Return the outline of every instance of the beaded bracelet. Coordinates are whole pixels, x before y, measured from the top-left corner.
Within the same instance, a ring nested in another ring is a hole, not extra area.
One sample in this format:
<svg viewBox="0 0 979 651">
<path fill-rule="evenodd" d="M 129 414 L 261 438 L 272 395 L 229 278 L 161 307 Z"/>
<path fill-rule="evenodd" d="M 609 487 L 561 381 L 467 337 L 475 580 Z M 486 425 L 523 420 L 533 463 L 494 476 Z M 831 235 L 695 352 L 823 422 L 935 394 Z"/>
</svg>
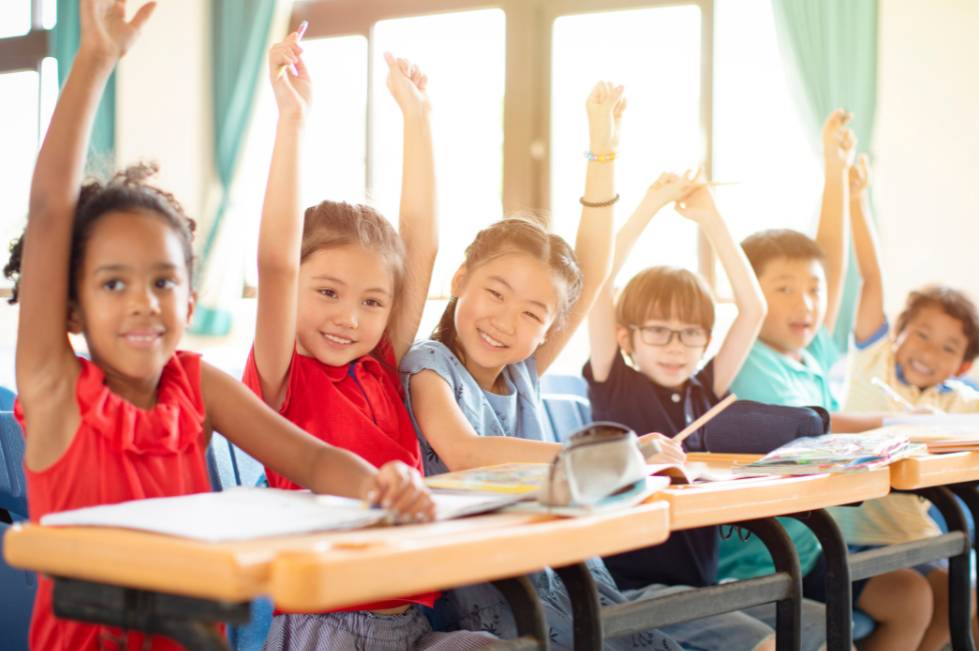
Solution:
<svg viewBox="0 0 979 651">
<path fill-rule="evenodd" d="M 606 154 L 596 154 L 590 151 L 586 151 L 584 155 L 587 160 L 597 162 L 609 162 L 614 161 L 616 157 L 616 153 L 614 151 Z"/>
<path fill-rule="evenodd" d="M 600 202 L 592 202 L 586 201 L 584 197 L 581 197 L 579 200 L 582 205 L 586 207 L 593 208 L 598 208 L 611 206 L 619 200 L 620 196 L 618 192 L 614 197 L 608 200 Z"/>
</svg>

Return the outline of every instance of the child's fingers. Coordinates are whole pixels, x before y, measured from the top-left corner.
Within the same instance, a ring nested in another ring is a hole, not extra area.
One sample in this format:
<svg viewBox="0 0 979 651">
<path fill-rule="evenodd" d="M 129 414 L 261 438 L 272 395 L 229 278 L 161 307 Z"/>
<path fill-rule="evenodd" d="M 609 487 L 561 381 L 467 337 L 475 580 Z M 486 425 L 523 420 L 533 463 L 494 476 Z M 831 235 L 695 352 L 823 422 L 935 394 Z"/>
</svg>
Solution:
<svg viewBox="0 0 979 651">
<path fill-rule="evenodd" d="M 429 493 L 423 490 L 406 493 L 405 499 L 396 504 L 395 508 L 399 517 L 404 521 L 424 522 L 433 520 L 435 515 L 435 505 Z"/>
<path fill-rule="evenodd" d="M 308 70 L 304 61 L 302 58 L 298 58 L 298 59 L 294 64 L 296 71 L 296 76 L 301 79 L 308 81 L 310 78 Z"/>
<path fill-rule="evenodd" d="M 395 58 L 391 52 L 384 52 L 384 58 L 390 69 L 393 69 L 397 62 L 396 58 Z"/>
<path fill-rule="evenodd" d="M 420 91 L 424 92 L 427 87 L 428 78 L 426 74 L 421 74 L 420 78 L 416 83 L 416 85 Z"/>
<path fill-rule="evenodd" d="M 153 1 L 145 4 L 137 11 L 129 22 L 129 26 L 136 31 L 140 31 L 145 23 L 147 22 L 155 10 L 158 2 Z"/>
</svg>

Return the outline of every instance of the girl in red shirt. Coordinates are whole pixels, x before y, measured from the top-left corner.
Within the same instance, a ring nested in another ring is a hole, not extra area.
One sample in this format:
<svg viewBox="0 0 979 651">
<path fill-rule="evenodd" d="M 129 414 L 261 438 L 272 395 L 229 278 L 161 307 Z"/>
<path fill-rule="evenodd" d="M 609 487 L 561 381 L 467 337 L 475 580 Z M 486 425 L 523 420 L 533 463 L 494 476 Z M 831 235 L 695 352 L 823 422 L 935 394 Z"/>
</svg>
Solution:
<svg viewBox="0 0 979 651">
<path fill-rule="evenodd" d="M 20 302 L 16 358 L 19 399 L 16 410 L 26 435 L 25 461 L 31 519 L 35 521 L 49 512 L 133 499 L 176 495 L 210 490 L 202 454 L 213 428 L 221 431 L 237 445 L 288 478 L 317 491 L 389 503 L 410 517 L 430 516 L 434 510 L 416 470 L 397 461 L 378 470 L 352 453 L 320 442 L 276 414 L 237 381 L 176 347 L 193 312 L 191 222 L 171 195 L 144 182 L 153 169 L 141 166 L 122 172 L 106 183 L 82 183 L 83 166 L 93 119 L 107 79 L 153 11 L 155 3 L 144 3 L 127 23 L 123 0 L 81 0 L 82 42 L 57 105 L 34 170 L 27 229 L 13 249 L 5 274 L 15 279 L 14 300 Z M 32 649 L 176 649 L 172 641 L 85 623 L 57 620 L 52 613 L 52 582 L 41 577 L 30 632 Z M 91 362 L 76 356 L 65 331 L 85 336 Z"/>
<path fill-rule="evenodd" d="M 399 235 L 383 217 L 367 206 L 325 201 L 302 212 L 299 202 L 300 158 L 304 121 L 310 105 L 311 85 L 296 32 L 269 50 L 269 70 L 279 115 L 260 229 L 258 260 L 259 284 L 255 342 L 245 370 L 244 382 L 282 415 L 320 439 L 352 451 L 376 466 L 396 459 L 421 470 L 420 447 L 403 401 L 397 365 L 415 337 L 426 298 L 437 247 L 434 168 L 425 75 L 408 61 L 387 55 L 389 88 L 404 117 L 404 156 Z M 366 604 L 337 613 L 277 613 L 265 648 L 467 649 L 492 643 L 492 635 L 471 632 L 433 633 L 417 605 L 431 606 L 438 595 L 431 593 Z M 292 488 L 296 486 L 271 466 L 266 472 L 271 486 Z"/>
</svg>

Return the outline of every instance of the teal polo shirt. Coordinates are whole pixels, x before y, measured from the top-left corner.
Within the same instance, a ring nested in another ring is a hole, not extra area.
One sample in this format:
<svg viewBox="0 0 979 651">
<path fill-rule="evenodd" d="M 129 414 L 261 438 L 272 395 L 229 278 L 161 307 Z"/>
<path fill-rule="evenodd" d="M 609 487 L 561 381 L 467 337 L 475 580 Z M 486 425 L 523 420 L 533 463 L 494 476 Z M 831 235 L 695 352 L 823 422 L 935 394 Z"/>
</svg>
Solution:
<svg viewBox="0 0 979 651">
<path fill-rule="evenodd" d="M 749 355 L 730 388 L 738 398 L 787 406 L 820 406 L 831 412 L 839 411 L 839 404 L 830 392 L 828 378 L 830 368 L 843 355 L 827 330 L 822 326 L 808 347 L 802 351 L 801 360 L 794 359 L 773 349 L 759 340 L 755 342 Z M 736 534 L 721 541 L 718 577 L 743 579 L 766 575 L 775 572 L 767 547 L 754 536 L 745 541 L 740 540 Z M 792 539 L 798 553 L 803 575 L 808 574 L 815 565 L 821 550 L 816 538 L 805 525 L 793 519 L 778 519 Z"/>
</svg>

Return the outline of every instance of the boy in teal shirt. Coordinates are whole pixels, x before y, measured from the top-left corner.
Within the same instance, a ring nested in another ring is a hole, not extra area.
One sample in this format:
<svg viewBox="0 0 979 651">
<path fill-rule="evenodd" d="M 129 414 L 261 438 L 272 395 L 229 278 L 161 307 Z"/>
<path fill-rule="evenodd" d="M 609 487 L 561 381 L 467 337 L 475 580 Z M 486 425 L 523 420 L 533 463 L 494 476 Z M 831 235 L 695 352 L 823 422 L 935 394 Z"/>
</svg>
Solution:
<svg viewBox="0 0 979 651">
<path fill-rule="evenodd" d="M 730 389 L 740 398 L 790 406 L 820 406 L 830 411 L 832 432 L 857 432 L 881 426 L 882 414 L 850 415 L 838 412 L 839 404 L 830 391 L 828 377 L 831 366 L 844 355 L 830 333 L 836 329 L 848 333 L 850 324 L 838 323 L 847 255 L 849 173 L 854 161 L 855 138 L 846 125 L 850 116 L 839 109 L 828 118 L 822 132 L 826 177 L 816 241 L 792 230 L 760 231 L 741 243 L 760 283 L 769 309 L 759 337 Z M 861 649 L 916 650 L 931 617 L 920 605 L 931 595 L 927 582 L 913 570 L 900 570 L 854 584 L 853 603 L 877 621 L 875 632 L 861 643 Z M 735 535 L 721 542 L 718 577 L 747 579 L 774 572 L 769 552 L 755 536 L 743 541 Z M 806 596 L 825 601 L 819 542 L 805 525 L 795 519 L 780 519 L 798 552 Z"/>
</svg>

